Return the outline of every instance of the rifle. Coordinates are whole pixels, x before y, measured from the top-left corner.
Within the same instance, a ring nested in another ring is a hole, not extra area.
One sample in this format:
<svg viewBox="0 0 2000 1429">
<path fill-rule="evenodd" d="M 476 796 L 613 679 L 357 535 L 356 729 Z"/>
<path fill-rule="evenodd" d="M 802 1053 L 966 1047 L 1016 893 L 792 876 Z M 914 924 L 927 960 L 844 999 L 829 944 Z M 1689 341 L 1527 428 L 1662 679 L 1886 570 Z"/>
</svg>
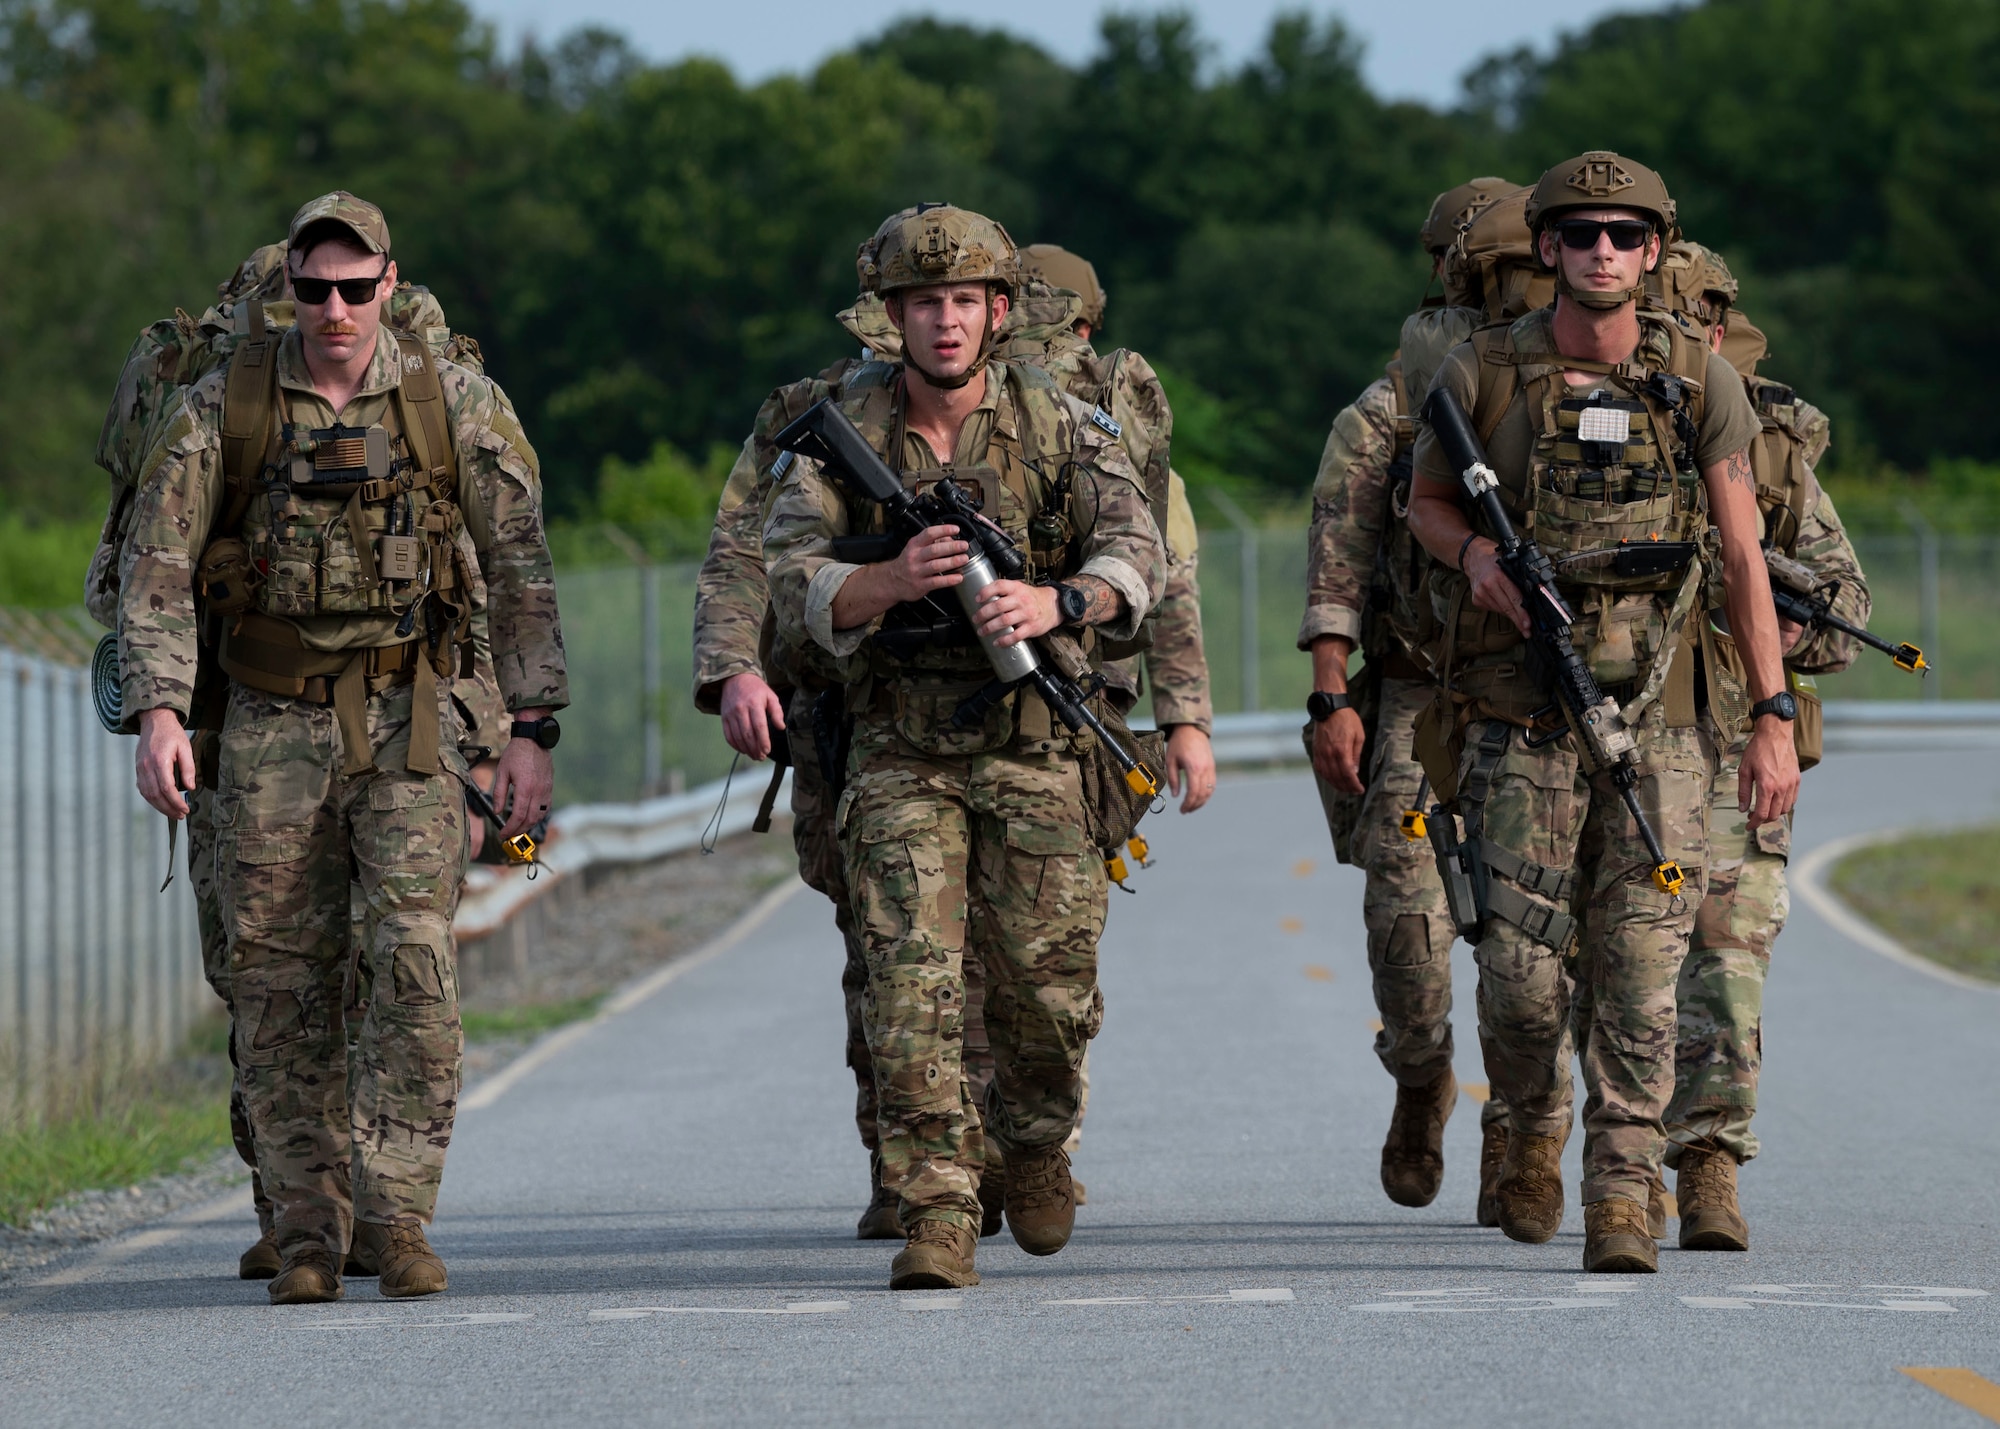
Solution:
<svg viewBox="0 0 2000 1429">
<path fill-rule="evenodd" d="M 1764 551 L 1774 602 L 1780 617 L 1799 625 L 1836 630 L 1890 656 L 1896 667 L 1926 676 L 1930 666 L 1921 648 L 1906 642 L 1892 643 L 1832 613 L 1832 604 L 1840 592 L 1840 581 L 1823 582 L 1801 563 L 1767 546 Z"/>
<path fill-rule="evenodd" d="M 1554 687 L 1555 702 L 1533 716 L 1536 723 L 1555 713 L 1564 722 L 1552 735 L 1525 737 L 1529 748 L 1540 747 L 1569 733 L 1589 768 L 1606 770 L 1639 830 L 1653 864 L 1652 879 L 1669 896 L 1679 896 L 1686 877 L 1677 862 L 1667 857 L 1636 796 L 1640 773 L 1636 738 L 1620 717 L 1618 705 L 1603 692 L 1569 637 L 1576 620 L 1558 592 L 1555 569 L 1535 542 L 1518 534 L 1497 494 L 1498 483 L 1460 402 L 1450 389 L 1439 386 L 1426 399 L 1423 415 L 1499 543 L 1501 568 L 1521 592 L 1531 623 L 1530 646 Z"/>
<path fill-rule="evenodd" d="M 911 537 L 932 526 L 954 526 L 970 548 L 956 593 L 965 618 L 976 621 L 980 594 L 997 581 L 1024 579 L 1025 559 L 1006 533 L 982 516 L 963 488 L 947 477 L 921 496 L 910 492 L 830 399 L 823 399 L 775 435 L 774 444 L 782 450 L 813 459 L 853 493 L 882 507 L 895 531 L 873 559 L 891 559 Z M 1055 667 L 1056 653 L 1035 639 L 1000 647 L 993 636 L 978 637 L 997 678 L 961 703 L 953 714 L 953 725 L 962 728 L 978 723 L 1008 692 L 1030 685 L 1071 732 L 1092 731 L 1117 763 L 1131 792 L 1144 797 L 1158 793 L 1159 776 L 1115 739 L 1086 703 L 1104 687 L 1102 677 L 1071 659 L 1069 671 Z M 926 598 L 946 618 L 932 629 L 955 627 L 950 612 Z"/>
</svg>

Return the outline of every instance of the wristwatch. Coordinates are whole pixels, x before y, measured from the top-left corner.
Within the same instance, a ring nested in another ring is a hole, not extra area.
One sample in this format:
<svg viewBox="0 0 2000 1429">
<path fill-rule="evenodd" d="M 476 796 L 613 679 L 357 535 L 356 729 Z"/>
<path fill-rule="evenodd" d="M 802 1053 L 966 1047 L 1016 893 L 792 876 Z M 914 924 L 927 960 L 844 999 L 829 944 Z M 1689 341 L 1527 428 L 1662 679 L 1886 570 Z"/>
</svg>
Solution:
<svg viewBox="0 0 2000 1429">
<path fill-rule="evenodd" d="M 1063 623 L 1074 626 L 1081 626 L 1084 622 L 1089 603 L 1087 595 L 1079 588 L 1059 581 L 1052 587 L 1057 595 L 1059 614 Z"/>
<path fill-rule="evenodd" d="M 531 740 L 544 750 L 551 750 L 557 746 L 560 736 L 560 726 L 552 715 L 534 720 L 513 720 L 510 729 L 510 738 Z"/>
<path fill-rule="evenodd" d="M 1316 723 L 1323 722 L 1339 710 L 1353 708 L 1349 694 L 1315 691 L 1309 696 L 1306 707 L 1310 718 Z"/>
<path fill-rule="evenodd" d="M 1798 714 L 1797 702 L 1793 694 L 1788 691 L 1782 691 L 1768 698 L 1757 702 L 1751 707 L 1751 719 L 1765 715 L 1774 715 L 1785 721 L 1795 721 Z"/>
</svg>

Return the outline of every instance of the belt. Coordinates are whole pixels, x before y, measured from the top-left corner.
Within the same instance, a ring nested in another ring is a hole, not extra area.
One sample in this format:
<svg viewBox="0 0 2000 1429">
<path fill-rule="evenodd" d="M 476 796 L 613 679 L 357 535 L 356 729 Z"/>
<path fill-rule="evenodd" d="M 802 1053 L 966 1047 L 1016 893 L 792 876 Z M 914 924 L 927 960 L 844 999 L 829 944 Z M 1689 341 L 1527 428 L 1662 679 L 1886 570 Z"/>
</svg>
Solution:
<svg viewBox="0 0 2000 1429">
<path fill-rule="evenodd" d="M 423 774 L 438 774 L 441 722 L 414 717 L 437 698 L 437 671 L 422 654 L 420 641 L 348 651 L 328 652 L 305 648 L 294 626 L 248 611 L 224 628 L 218 662 L 233 680 L 262 692 L 334 708 L 343 744 L 343 775 L 357 775 L 373 769 L 373 750 L 367 734 L 366 698 L 406 683 L 415 685 L 407 769 Z"/>
</svg>

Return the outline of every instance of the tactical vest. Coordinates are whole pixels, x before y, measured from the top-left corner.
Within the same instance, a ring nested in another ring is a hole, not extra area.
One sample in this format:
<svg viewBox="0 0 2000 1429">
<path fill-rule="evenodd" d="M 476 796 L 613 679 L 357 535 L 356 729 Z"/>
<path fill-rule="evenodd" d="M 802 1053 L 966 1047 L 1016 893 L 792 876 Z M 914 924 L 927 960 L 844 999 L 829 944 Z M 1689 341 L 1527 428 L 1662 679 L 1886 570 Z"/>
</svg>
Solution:
<svg viewBox="0 0 2000 1429">
<path fill-rule="evenodd" d="M 449 419 L 427 342 L 414 334 L 394 332 L 402 376 L 383 426 L 308 430 L 290 423 L 276 373 L 282 333 L 264 331 L 259 303 L 250 303 L 252 338 L 240 344 L 229 361 L 220 423 L 225 506 L 198 564 L 196 585 L 202 614 L 220 623 L 219 665 L 234 680 L 269 694 L 333 704 L 341 728 L 348 774 L 363 772 L 373 764 L 364 715 L 367 695 L 412 682 L 417 710 L 436 704 L 436 679 L 470 672 L 470 580 L 461 537 L 486 545 L 484 508 L 461 509 Z M 290 621 L 340 616 L 398 619 L 372 646 L 331 651 L 308 648 Z M 439 723 L 413 721 L 408 769 L 438 773 Z"/>
<path fill-rule="evenodd" d="M 841 409 L 914 492 L 947 477 L 974 494 L 983 514 L 1001 528 L 1026 555 L 1029 581 L 1058 580 L 1076 572 L 1078 536 L 1069 510 L 1077 439 L 1074 421 L 1053 378 L 1036 367 L 1014 362 L 1003 363 L 1006 379 L 984 461 L 908 472 L 902 468 L 905 435 L 898 393 L 899 366 L 870 361 L 848 378 L 840 397 Z M 850 698 L 849 709 L 887 711 L 905 740 L 928 753 L 962 755 L 986 752 L 1011 744 L 1029 753 L 1068 748 L 1068 737 L 1032 690 L 1014 692 L 973 729 L 953 729 L 950 719 L 960 703 L 992 681 L 993 669 L 950 589 L 929 600 L 895 606 L 866 645 L 869 673 Z M 885 533 L 882 508 L 842 491 L 851 534 Z"/>
<path fill-rule="evenodd" d="M 1518 393 L 1524 395 L 1533 439 L 1527 468 L 1498 472 L 1500 497 L 1519 530 L 1537 541 L 1557 569 L 1562 594 L 1579 617 L 1576 640 L 1606 691 L 1621 702 L 1639 695 L 1663 699 L 1670 725 L 1694 723 L 1694 661 L 1672 658 L 1701 602 L 1702 558 L 1634 575 L 1620 568 L 1619 550 L 1660 541 L 1702 547 L 1709 541 L 1706 499 L 1693 454 L 1704 412 L 1703 387 L 1709 353 L 1672 326 L 1643 319 L 1640 349 L 1632 360 L 1614 365 L 1561 357 L 1554 346 L 1549 310 L 1537 310 L 1509 325 L 1482 328 L 1469 339 L 1478 364 L 1478 390 L 1471 416 L 1482 444 L 1489 441 Z M 1462 693 L 1479 698 L 1488 715 L 1518 722 L 1547 700 L 1512 657 L 1523 642 L 1509 619 L 1472 607 L 1465 575 L 1439 566 L 1430 585 L 1441 636 L 1433 658 Z M 1563 378 L 1565 368 L 1617 377 L 1624 390 L 1601 387 L 1578 396 Z"/>
</svg>

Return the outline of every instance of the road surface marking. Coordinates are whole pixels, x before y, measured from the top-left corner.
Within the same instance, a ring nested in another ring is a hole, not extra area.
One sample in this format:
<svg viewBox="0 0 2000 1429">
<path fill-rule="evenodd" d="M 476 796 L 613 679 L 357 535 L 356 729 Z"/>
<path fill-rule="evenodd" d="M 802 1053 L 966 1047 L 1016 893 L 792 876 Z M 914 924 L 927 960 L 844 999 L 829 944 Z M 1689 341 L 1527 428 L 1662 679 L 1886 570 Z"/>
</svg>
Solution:
<svg viewBox="0 0 2000 1429">
<path fill-rule="evenodd" d="M 1318 965 L 1307 965 L 1303 970 L 1306 977 L 1310 980 L 1322 982 L 1334 982 L 1334 973 L 1328 968 Z"/>
<path fill-rule="evenodd" d="M 1382 1293 L 1400 1298 L 1356 1305 L 1349 1308 L 1362 1312 L 1420 1314 L 1525 1313 L 1589 1308 L 1601 1309 L 1619 1302 L 1601 1295 L 1496 1296 L 1478 1287 L 1455 1290 L 1387 1291 Z"/>
<path fill-rule="evenodd" d="M 1460 1086 L 1462 1093 L 1471 1100 L 1482 1104 L 1490 1099 L 1490 1088 L 1487 1082 L 1462 1082 Z"/>
<path fill-rule="evenodd" d="M 1292 876 L 1303 878 L 1309 876 L 1315 871 L 1316 865 L 1315 861 L 1311 859 L 1301 859 L 1292 866 Z"/>
<path fill-rule="evenodd" d="M 1986 1290 L 1973 1288 L 1895 1285 L 1871 1285 L 1856 1287 L 1861 1290 L 1881 1291 L 1896 1295 L 1926 1298 L 1985 1298 L 1990 1294 Z"/>
<path fill-rule="evenodd" d="M 897 1296 L 894 1302 L 901 1309 L 912 1311 L 933 1311 L 954 1310 L 962 1308 L 964 1303 L 964 1296 L 920 1297 Z"/>
<path fill-rule="evenodd" d="M 1372 1031 L 1379 1032 L 1384 1031 L 1384 1023 L 1378 1018 L 1370 1020 L 1368 1025 Z"/>
<path fill-rule="evenodd" d="M 1303 922 L 1295 917 L 1286 917 L 1281 919 L 1279 924 L 1281 931 L 1290 934 L 1297 934 L 1303 931 Z"/>
<path fill-rule="evenodd" d="M 804 884 L 792 877 L 770 891 L 723 933 L 692 954 L 673 960 L 611 997 L 593 1016 L 549 1033 L 511 1062 L 460 1099 L 458 1112 L 481 1110 L 492 1105 L 520 1081 L 608 1021 L 643 1002 L 675 980 L 735 948 Z"/>
<path fill-rule="evenodd" d="M 1957 1313 L 1957 1307 L 1947 1301 L 1882 1299 L 1873 1304 L 1811 1300 L 1788 1297 L 1706 1296 L 1680 1296 L 1681 1303 L 1691 1308 L 1714 1310 L 1753 1310 L 1761 1306 L 1781 1306 L 1872 1311 L 1941 1313 Z"/>
<path fill-rule="evenodd" d="M 1943 1396 L 1996 1424 L 2000 1424 L 2000 1385 L 1969 1369 L 1946 1367 L 1899 1367 L 1901 1373 Z"/>
<path fill-rule="evenodd" d="M 1170 1296 L 1122 1296 L 1074 1298 L 1043 1301 L 1043 1305 L 1060 1306 L 1169 1305 L 1199 1303 L 1238 1304 L 1259 1303 L 1289 1303 L 1295 1300 L 1294 1292 L 1287 1287 L 1230 1290 L 1221 1294 Z"/>
<path fill-rule="evenodd" d="M 690 1315 L 713 1314 L 748 1315 L 794 1315 L 839 1313 L 852 1309 L 849 1301 L 807 1301 L 790 1303 L 781 1307 L 721 1307 L 681 1306 L 673 1307 L 651 1306 L 593 1310 L 587 1315 L 590 1321 L 608 1321 L 641 1319 L 657 1315 Z"/>
<path fill-rule="evenodd" d="M 527 1322 L 534 1317 L 529 1313 L 471 1312 L 418 1319 L 409 1319 L 390 1314 L 320 1320 L 308 1319 L 286 1324 L 282 1328 L 322 1329 L 379 1329 L 450 1328 Z"/>
<path fill-rule="evenodd" d="M 1574 1283 L 1573 1290 L 1580 1292 L 1605 1293 L 1635 1293 L 1638 1288 L 1635 1282 L 1627 1280 L 1610 1280 L 1579 1280 Z"/>
<path fill-rule="evenodd" d="M 1793 884 L 1816 913 L 1849 939 L 1892 961 L 1959 988 L 1991 993 L 2000 990 L 2000 984 L 1967 976 L 1913 953 L 1892 937 L 1853 911 L 1825 883 L 1832 864 L 1860 849 L 1929 830 L 1900 828 L 1853 835 L 1832 841 L 1813 850 L 1797 864 Z"/>
</svg>

